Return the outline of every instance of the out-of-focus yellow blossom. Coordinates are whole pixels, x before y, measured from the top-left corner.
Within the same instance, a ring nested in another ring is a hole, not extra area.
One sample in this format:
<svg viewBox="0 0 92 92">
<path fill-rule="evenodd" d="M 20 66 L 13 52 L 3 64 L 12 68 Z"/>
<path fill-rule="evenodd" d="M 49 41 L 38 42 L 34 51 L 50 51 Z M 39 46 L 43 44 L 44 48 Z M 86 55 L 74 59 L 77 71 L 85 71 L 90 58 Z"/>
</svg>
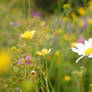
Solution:
<svg viewBox="0 0 92 92">
<path fill-rule="evenodd" d="M 90 5 L 92 5 L 92 0 L 91 0 L 87 3 Z"/>
<path fill-rule="evenodd" d="M 21 34 L 21 37 L 29 40 L 32 39 L 36 31 L 34 30 L 30 31 L 27 31 L 23 34 Z"/>
<path fill-rule="evenodd" d="M 92 5 L 89 5 L 89 9 L 92 10 Z"/>
<path fill-rule="evenodd" d="M 71 45 L 73 47 L 77 47 L 74 45 L 78 43 L 77 42 L 72 42 Z"/>
<path fill-rule="evenodd" d="M 68 40 L 69 36 L 68 34 L 65 34 L 64 37 L 65 40 Z"/>
<path fill-rule="evenodd" d="M 88 20 L 88 24 L 92 25 L 92 18 L 91 18 L 89 19 Z"/>
<path fill-rule="evenodd" d="M 74 41 L 76 38 L 74 34 L 68 35 L 69 34 L 65 34 L 64 37 L 64 39 L 70 41 Z"/>
<path fill-rule="evenodd" d="M 55 53 L 56 56 L 59 56 L 60 55 L 60 51 L 58 49 Z"/>
<path fill-rule="evenodd" d="M 0 54 L 0 73 L 1 73 L 6 70 L 9 66 L 10 64 L 11 56 L 9 52 L 5 51 L 1 51 Z"/>
<path fill-rule="evenodd" d="M 87 3 L 89 3 L 89 9 L 91 9 L 92 11 L 92 0 L 91 0 Z"/>
<path fill-rule="evenodd" d="M 78 9 L 78 11 L 81 16 L 85 16 L 86 14 L 86 12 L 84 8 L 82 7 Z"/>
<path fill-rule="evenodd" d="M 70 8 L 70 4 L 65 4 L 64 3 L 63 8 Z"/>
<path fill-rule="evenodd" d="M 70 34 L 69 41 L 74 41 L 76 38 L 74 34 L 72 34 L 71 36 Z"/>
<path fill-rule="evenodd" d="M 46 55 L 51 52 L 51 49 L 47 50 L 48 49 L 42 49 L 41 51 L 37 51 L 37 53 L 39 56 L 43 56 Z"/>
<path fill-rule="evenodd" d="M 92 84 L 89 84 L 90 87 L 92 87 Z"/>
<path fill-rule="evenodd" d="M 41 21 L 40 24 L 40 26 L 45 26 L 46 25 L 45 21 Z"/>
<path fill-rule="evenodd" d="M 69 81 L 71 80 L 71 77 L 67 75 L 65 77 L 64 75 L 64 80 L 68 82 Z"/>
<path fill-rule="evenodd" d="M 74 20 L 77 20 L 78 17 L 76 15 L 74 11 L 73 13 L 72 11 L 71 16 Z"/>
<path fill-rule="evenodd" d="M 57 34 L 61 34 L 63 32 L 62 29 L 58 29 L 58 31 L 57 29 L 55 33 Z"/>
</svg>

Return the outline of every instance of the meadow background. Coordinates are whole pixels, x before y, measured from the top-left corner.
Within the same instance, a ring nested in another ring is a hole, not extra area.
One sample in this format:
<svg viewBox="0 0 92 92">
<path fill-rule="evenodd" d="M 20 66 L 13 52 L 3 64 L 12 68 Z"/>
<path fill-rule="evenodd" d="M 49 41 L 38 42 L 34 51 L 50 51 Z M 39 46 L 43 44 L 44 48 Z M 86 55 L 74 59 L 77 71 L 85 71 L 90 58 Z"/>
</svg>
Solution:
<svg viewBox="0 0 92 92">
<path fill-rule="evenodd" d="M 87 58 L 83 58 L 80 62 L 76 63 L 75 62 L 79 56 L 76 53 L 72 52 L 71 47 L 73 47 L 75 43 L 79 42 L 80 43 L 84 43 L 85 39 L 92 38 L 92 0 L 0 0 L 0 92 L 92 92 L 92 59 Z M 30 39 L 29 33 L 25 33 L 31 31 L 35 31 L 35 33 Z M 24 37 L 23 33 L 27 35 L 27 37 Z"/>
</svg>

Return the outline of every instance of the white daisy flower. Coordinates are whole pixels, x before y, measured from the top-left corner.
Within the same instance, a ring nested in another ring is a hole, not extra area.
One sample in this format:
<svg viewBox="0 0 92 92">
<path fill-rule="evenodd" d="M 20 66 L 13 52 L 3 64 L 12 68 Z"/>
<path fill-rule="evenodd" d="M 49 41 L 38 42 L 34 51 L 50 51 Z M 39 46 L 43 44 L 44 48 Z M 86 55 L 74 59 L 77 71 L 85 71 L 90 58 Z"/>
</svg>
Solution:
<svg viewBox="0 0 92 92">
<path fill-rule="evenodd" d="M 88 41 L 86 39 L 83 45 L 83 43 L 78 43 L 74 45 L 76 46 L 71 48 L 73 52 L 79 53 L 77 54 L 81 56 L 76 60 L 76 63 L 85 56 L 89 56 L 87 57 L 92 58 L 92 38 L 89 38 Z"/>
</svg>

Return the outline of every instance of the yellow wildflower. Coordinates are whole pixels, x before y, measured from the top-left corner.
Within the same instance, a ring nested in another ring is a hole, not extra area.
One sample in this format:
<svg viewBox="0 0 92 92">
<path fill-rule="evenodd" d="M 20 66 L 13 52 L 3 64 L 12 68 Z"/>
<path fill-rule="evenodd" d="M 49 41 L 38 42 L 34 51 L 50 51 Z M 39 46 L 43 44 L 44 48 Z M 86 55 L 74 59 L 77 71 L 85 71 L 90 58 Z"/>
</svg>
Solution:
<svg viewBox="0 0 92 92">
<path fill-rule="evenodd" d="M 92 18 L 91 18 L 89 19 L 88 20 L 88 24 L 92 25 Z"/>
<path fill-rule="evenodd" d="M 88 2 L 90 6 L 91 4 L 92 6 L 92 0 L 91 0 Z"/>
<path fill-rule="evenodd" d="M 74 34 L 68 35 L 70 34 L 65 34 L 64 37 L 64 39 L 69 41 L 73 41 L 77 38 L 76 37 Z"/>
<path fill-rule="evenodd" d="M 63 8 L 70 8 L 70 4 L 65 4 L 64 3 Z"/>
<path fill-rule="evenodd" d="M 78 9 L 78 11 L 81 16 L 85 16 L 86 12 L 84 8 L 82 7 Z"/>
<path fill-rule="evenodd" d="M 92 10 L 92 5 L 89 5 L 89 9 Z"/>
<path fill-rule="evenodd" d="M 10 57 L 11 57 L 9 53 L 10 52 L 2 51 L 0 53 L 0 73 L 6 70 L 7 68 L 10 64 Z"/>
<path fill-rule="evenodd" d="M 68 34 L 64 34 L 64 39 L 67 40 L 68 40 L 69 36 Z"/>
<path fill-rule="evenodd" d="M 92 87 L 92 84 L 88 85 L 91 87 Z"/>
<path fill-rule="evenodd" d="M 40 26 L 45 26 L 46 25 L 45 21 L 41 21 L 40 24 Z"/>
<path fill-rule="evenodd" d="M 51 49 L 47 50 L 48 49 L 42 49 L 41 51 L 37 51 L 37 53 L 39 56 L 43 56 L 46 55 L 51 52 Z"/>
<path fill-rule="evenodd" d="M 72 11 L 71 16 L 74 20 L 77 20 L 77 17 L 74 11 L 73 13 Z"/>
<path fill-rule="evenodd" d="M 70 41 L 74 41 L 76 38 L 75 34 L 70 35 L 70 39 L 69 37 Z"/>
<path fill-rule="evenodd" d="M 31 30 L 33 31 L 27 31 L 23 34 L 20 35 L 21 37 L 29 40 L 32 39 L 35 33 L 35 30 Z"/>
<path fill-rule="evenodd" d="M 69 81 L 71 80 L 71 77 L 67 75 L 65 77 L 64 75 L 64 80 L 68 82 Z"/>
</svg>

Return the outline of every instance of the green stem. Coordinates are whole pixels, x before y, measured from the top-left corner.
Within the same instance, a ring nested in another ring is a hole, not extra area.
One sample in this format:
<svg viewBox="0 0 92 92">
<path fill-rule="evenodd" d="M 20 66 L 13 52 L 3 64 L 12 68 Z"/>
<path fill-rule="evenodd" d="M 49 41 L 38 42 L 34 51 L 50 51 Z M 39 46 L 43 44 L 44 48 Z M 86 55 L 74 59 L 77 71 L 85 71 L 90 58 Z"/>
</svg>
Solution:
<svg viewBox="0 0 92 92">
<path fill-rule="evenodd" d="M 47 92 L 51 92 L 49 91 L 48 80 L 48 63 L 46 58 L 46 73 L 45 78 L 47 90 Z"/>
<path fill-rule="evenodd" d="M 48 81 L 47 77 L 45 77 L 46 84 L 47 90 L 47 92 L 51 92 L 49 90 Z"/>
<path fill-rule="evenodd" d="M 24 0 L 24 18 L 27 18 L 28 16 L 28 0 Z"/>
<path fill-rule="evenodd" d="M 42 86 L 41 88 L 42 92 L 44 92 L 44 90 Z"/>
<path fill-rule="evenodd" d="M 24 64 L 24 78 L 26 78 L 27 73 L 26 64 Z"/>
<path fill-rule="evenodd" d="M 66 13 L 67 9 L 65 8 L 63 13 L 62 16 L 63 18 Z"/>
<path fill-rule="evenodd" d="M 30 18 L 31 6 L 31 0 L 28 0 L 28 15 Z"/>
</svg>

